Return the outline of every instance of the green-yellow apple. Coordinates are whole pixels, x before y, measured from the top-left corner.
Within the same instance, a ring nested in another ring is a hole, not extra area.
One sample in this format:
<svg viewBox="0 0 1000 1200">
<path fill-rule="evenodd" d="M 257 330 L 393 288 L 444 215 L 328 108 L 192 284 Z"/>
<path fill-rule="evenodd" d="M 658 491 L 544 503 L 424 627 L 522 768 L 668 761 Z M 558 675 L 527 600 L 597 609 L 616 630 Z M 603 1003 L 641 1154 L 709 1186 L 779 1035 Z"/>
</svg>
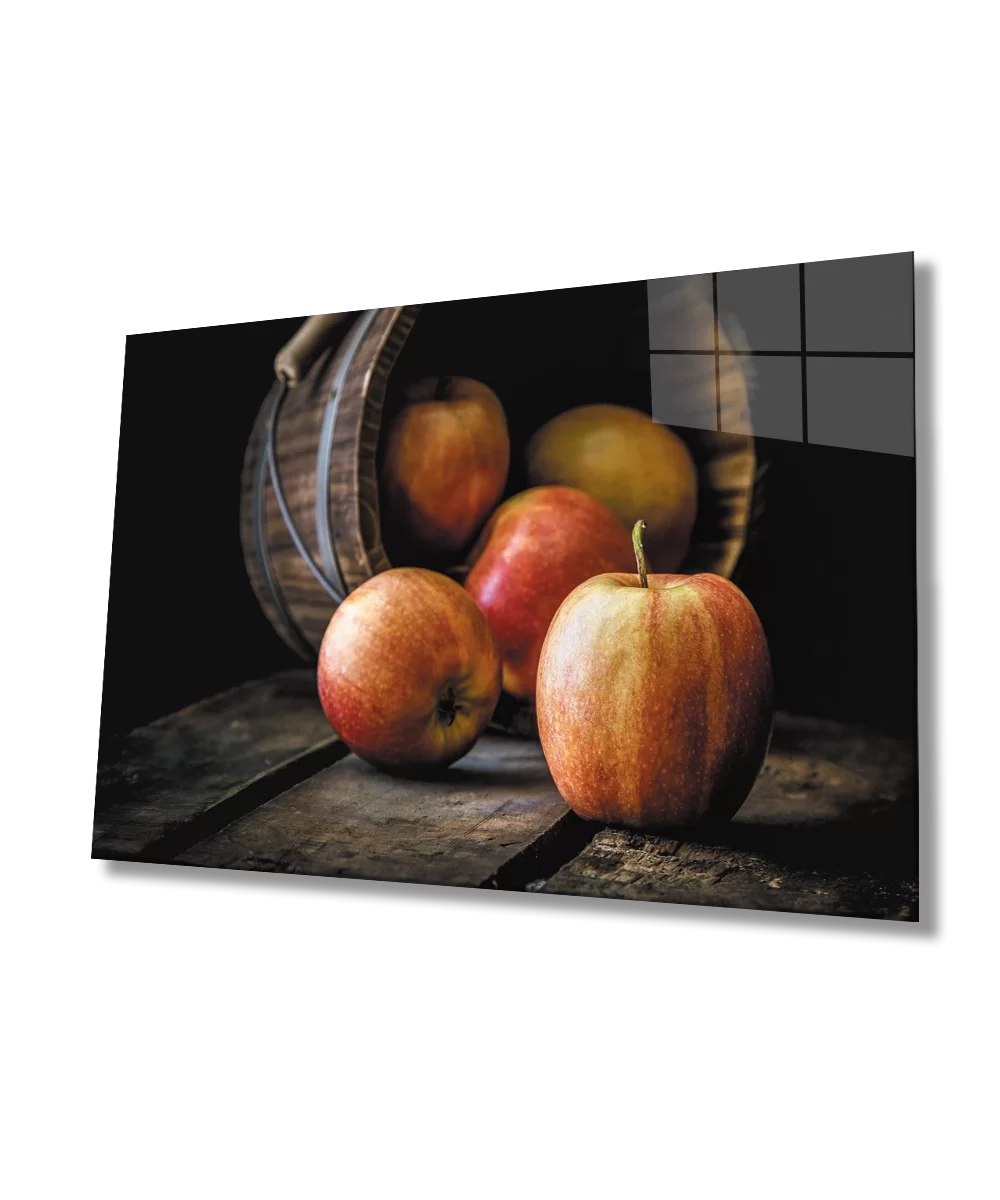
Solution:
<svg viewBox="0 0 1000 1200">
<path fill-rule="evenodd" d="M 642 413 L 622 406 L 606 404 L 577 407 L 562 413 L 543 426 L 530 441 L 527 453 L 528 482 L 536 485 L 559 484 L 580 488 L 606 504 L 619 518 L 628 532 L 642 518 L 647 524 L 647 551 L 652 568 L 663 573 L 677 570 L 687 553 L 697 509 L 697 474 L 691 455 L 682 440 L 671 430 Z"/>
<path fill-rule="evenodd" d="M 488 724 L 501 692 L 500 656 L 483 614 L 460 585 L 442 574 L 420 568 L 396 568 L 376 575 L 352 592 L 334 613 L 321 644 L 318 668 L 318 692 L 324 712 L 337 734 L 360 757 L 385 770 L 395 773 L 448 765 L 467 753 Z"/>
<path fill-rule="evenodd" d="M 510 453 L 506 418 L 498 397 L 488 386 L 473 379 L 461 377 L 433 377 L 415 381 L 404 390 L 405 403 L 388 427 L 380 476 L 382 509 L 393 536 L 405 547 L 404 552 L 440 560 L 465 549 L 500 499 L 506 482 Z"/>
<path fill-rule="evenodd" d="M 538 659 L 548 626 L 560 603 L 576 586 L 597 573 L 628 569 L 632 556 L 629 537 L 613 513 L 602 504 L 578 489 L 555 486 L 530 489 L 507 500 L 492 516 L 469 557 L 472 566 L 464 585 L 486 616 L 503 660 L 503 689 L 522 701 L 534 700 Z"/>
<path fill-rule="evenodd" d="M 641 552 L 641 521 L 634 532 L 639 574 L 603 574 L 580 585 L 565 599 L 549 628 L 538 668 L 537 721 L 544 754 L 560 793 L 574 811 L 585 818 L 638 829 L 666 828 L 729 820 L 749 794 L 767 753 L 772 720 L 772 672 L 767 642 L 755 610 L 737 586 L 717 575 L 647 575 Z"/>
</svg>

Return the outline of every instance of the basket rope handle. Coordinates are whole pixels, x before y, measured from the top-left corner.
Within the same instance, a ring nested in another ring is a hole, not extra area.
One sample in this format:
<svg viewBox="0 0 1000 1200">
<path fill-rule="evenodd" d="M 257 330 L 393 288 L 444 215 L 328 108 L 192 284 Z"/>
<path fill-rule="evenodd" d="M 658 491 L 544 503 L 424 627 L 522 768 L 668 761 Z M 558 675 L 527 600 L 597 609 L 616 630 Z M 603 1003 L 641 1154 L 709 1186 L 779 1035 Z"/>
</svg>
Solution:
<svg viewBox="0 0 1000 1200">
<path fill-rule="evenodd" d="M 278 379 L 286 381 L 289 387 L 294 387 L 300 383 L 326 345 L 331 332 L 355 314 L 348 312 L 310 316 L 300 327 L 293 336 L 279 351 L 274 360 L 274 370 Z"/>
</svg>

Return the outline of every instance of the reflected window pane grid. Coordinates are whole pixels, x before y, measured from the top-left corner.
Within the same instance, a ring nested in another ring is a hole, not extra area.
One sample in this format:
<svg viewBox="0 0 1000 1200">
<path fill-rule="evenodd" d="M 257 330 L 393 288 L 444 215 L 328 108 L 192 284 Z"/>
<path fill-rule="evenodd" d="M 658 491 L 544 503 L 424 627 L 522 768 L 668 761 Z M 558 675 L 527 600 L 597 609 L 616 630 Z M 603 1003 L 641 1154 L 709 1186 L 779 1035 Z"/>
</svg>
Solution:
<svg viewBox="0 0 1000 1200">
<path fill-rule="evenodd" d="M 913 254 L 906 253 L 706 274 L 647 281 L 652 415 L 656 421 L 687 428 L 723 432 L 912 456 L 914 452 L 913 323 Z"/>
</svg>

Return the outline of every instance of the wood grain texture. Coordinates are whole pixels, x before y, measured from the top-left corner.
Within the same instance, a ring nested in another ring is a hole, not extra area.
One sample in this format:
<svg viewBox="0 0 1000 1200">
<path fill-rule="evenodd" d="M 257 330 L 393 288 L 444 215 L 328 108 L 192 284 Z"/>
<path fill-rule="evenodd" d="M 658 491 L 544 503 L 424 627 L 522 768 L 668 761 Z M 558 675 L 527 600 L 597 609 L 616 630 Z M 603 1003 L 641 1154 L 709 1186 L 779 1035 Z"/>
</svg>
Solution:
<svg viewBox="0 0 1000 1200">
<path fill-rule="evenodd" d="M 379 516 L 379 495 L 376 461 L 388 377 L 417 317 L 419 306 L 382 309 L 361 343 L 345 379 L 333 435 L 333 447 L 329 494 L 331 526 L 337 560 L 348 589 L 353 590 L 373 575 L 391 566 L 382 543 Z"/>
<path fill-rule="evenodd" d="M 315 499 L 317 446 L 326 402 L 339 362 L 340 353 L 331 349 L 321 354 L 300 384 L 288 392 L 277 427 L 277 462 L 289 509 L 306 545 L 315 551 L 317 543 Z M 290 539 L 269 481 L 264 483 L 264 545 L 285 601 L 295 625 L 309 644 L 317 648 L 336 606 L 314 578 Z M 254 508 L 269 402 L 265 402 L 255 423 L 245 455 L 241 485 L 240 531 L 245 565 L 257 599 L 273 627 L 294 651 L 302 653 L 293 633 L 287 629 L 271 594 L 255 533 Z"/>
<path fill-rule="evenodd" d="M 135 731 L 108 747 L 99 766 L 93 857 L 342 876 L 904 920 L 917 919 L 916 808 L 913 747 L 904 741 L 820 721 L 779 715 L 767 762 L 751 795 L 732 823 L 713 836 L 677 838 L 633 833 L 587 824 L 568 811 L 556 790 L 537 742 L 487 734 L 459 764 L 422 780 L 401 779 L 378 772 L 352 755 L 335 739 L 317 703 L 312 672 L 303 669 L 241 686 Z"/>
<path fill-rule="evenodd" d="M 917 919 L 915 811 L 912 750 L 903 742 L 822 722 L 781 716 L 761 779 L 733 823 L 713 838 L 670 838 L 586 825 L 567 810 L 555 790 L 537 743 L 486 735 L 466 759 L 429 781 L 387 777 L 350 755 L 171 859 L 189 865 L 537 891 L 576 895 L 908 920 Z"/>
<path fill-rule="evenodd" d="M 903 920 L 917 920 L 916 809 L 913 748 L 904 742 L 803 718 L 779 717 L 767 762 L 750 797 L 731 824 L 715 836 L 677 839 L 604 828 L 579 855 L 557 872 L 538 890 L 552 893 Z"/>
<path fill-rule="evenodd" d="M 173 861 L 193 865 L 478 887 L 488 885 L 506 864 L 548 834 L 569 815 L 551 779 L 538 744 L 487 734 L 463 760 L 429 780 L 408 780 L 382 774 L 352 755 L 304 782 L 181 855 Z"/>
<path fill-rule="evenodd" d="M 418 309 L 412 306 L 380 310 L 359 345 L 346 372 L 333 425 L 331 461 L 328 491 L 334 555 L 348 592 L 390 565 L 381 542 L 375 460 L 388 375 L 413 325 Z M 289 631 L 272 596 L 256 535 L 253 516 L 269 404 L 265 401 L 253 430 L 244 461 L 241 504 L 241 539 L 248 573 L 257 598 L 272 625 L 293 649 L 303 654 L 294 630 L 316 651 L 336 606 L 311 573 L 288 534 L 269 480 L 264 481 L 264 548 L 295 628 Z M 324 414 L 339 370 L 345 363 L 351 340 L 345 335 L 339 346 L 322 351 L 299 384 L 288 391 L 276 429 L 277 463 L 290 513 L 316 563 L 320 562 L 316 524 L 317 468 Z"/>
<path fill-rule="evenodd" d="M 229 819 L 346 753 L 324 717 L 317 698 L 313 671 L 295 670 L 244 685 L 191 706 L 122 737 L 104 749 L 98 768 L 92 855 L 97 858 L 155 859 L 169 853 L 171 839 L 186 844 Z"/>
</svg>

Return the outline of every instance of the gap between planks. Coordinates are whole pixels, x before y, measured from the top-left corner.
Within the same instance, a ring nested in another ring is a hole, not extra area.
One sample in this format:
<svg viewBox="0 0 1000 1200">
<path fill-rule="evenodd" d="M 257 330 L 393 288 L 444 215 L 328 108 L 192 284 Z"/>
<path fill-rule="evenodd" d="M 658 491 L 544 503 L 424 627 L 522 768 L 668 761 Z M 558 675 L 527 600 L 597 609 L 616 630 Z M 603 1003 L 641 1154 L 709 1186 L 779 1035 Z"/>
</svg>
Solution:
<svg viewBox="0 0 1000 1200">
<path fill-rule="evenodd" d="M 351 831 L 358 842 L 376 849 L 378 827 L 388 826 L 409 808 L 418 818 L 395 843 L 393 854 L 405 859 L 408 839 L 459 843 L 466 857 L 465 885 L 518 891 L 555 873 L 596 833 L 567 810 L 552 783 L 537 743 L 489 733 L 465 760 L 432 783 L 394 780 L 358 762 L 331 732 L 317 701 L 313 672 L 295 669 L 264 680 L 251 681 L 164 717 L 102 748 L 96 799 L 92 857 L 128 861 L 178 862 L 203 843 L 222 844 L 230 826 L 238 832 L 254 813 L 281 813 L 271 829 L 267 851 L 254 854 L 254 863 L 274 861 L 283 869 L 296 869 L 281 847 L 296 828 L 287 808 L 295 805 L 298 784 L 326 792 L 313 843 L 352 814 L 336 810 L 336 792 L 368 791 L 368 828 L 356 818 Z M 458 784 L 450 810 L 437 800 Z M 344 768 L 328 776 L 328 769 L 344 760 Z"/>
<path fill-rule="evenodd" d="M 260 681 L 249 682 L 199 702 L 102 745 L 96 783 L 92 857 L 123 860 L 161 859 L 175 854 L 348 753 L 319 710 L 313 672 L 293 669 Z"/>
<path fill-rule="evenodd" d="M 779 717 L 768 763 L 750 799 L 719 843 L 631 833 L 580 820 L 559 799 L 537 744 L 489 733 L 467 757 L 433 782 L 420 784 L 381 775 L 349 754 L 324 723 L 309 672 L 292 672 L 234 689 L 131 734 L 100 770 L 94 857 L 451 884 L 483 888 L 916 919 L 916 875 L 909 862 L 915 843 L 912 745 L 811 719 Z"/>
<path fill-rule="evenodd" d="M 554 785 L 538 743 L 487 732 L 466 756 L 448 768 L 413 778 L 385 774 L 352 755 L 310 777 L 173 860 L 181 864 L 499 889 L 524 888 L 543 873 L 553 873 L 578 850 L 593 833 L 570 813 Z"/>
</svg>

